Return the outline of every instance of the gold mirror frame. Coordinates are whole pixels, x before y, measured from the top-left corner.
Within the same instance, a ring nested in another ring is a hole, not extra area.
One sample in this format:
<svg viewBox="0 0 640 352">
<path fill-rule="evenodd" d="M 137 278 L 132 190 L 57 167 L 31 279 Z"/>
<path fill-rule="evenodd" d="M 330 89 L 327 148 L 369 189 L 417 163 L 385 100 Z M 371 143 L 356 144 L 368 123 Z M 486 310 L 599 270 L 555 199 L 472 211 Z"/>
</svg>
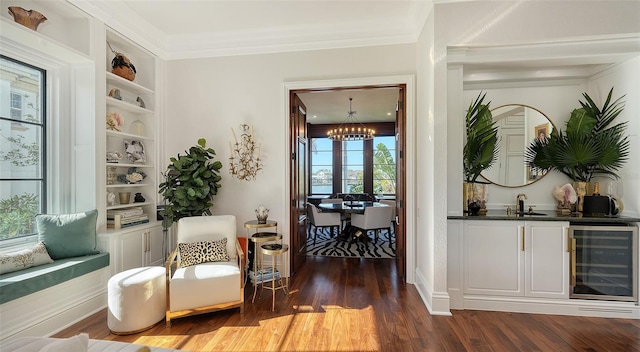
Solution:
<svg viewBox="0 0 640 352">
<path fill-rule="evenodd" d="M 499 151 L 497 159 L 492 167 L 483 171 L 480 175 L 491 183 L 499 186 L 511 188 L 523 187 L 536 182 L 544 177 L 547 173 L 539 174 L 525 164 L 524 157 L 527 147 L 534 138 L 547 138 L 556 127 L 550 118 L 537 108 L 523 104 L 505 104 L 491 110 L 494 119 L 498 125 Z"/>
</svg>

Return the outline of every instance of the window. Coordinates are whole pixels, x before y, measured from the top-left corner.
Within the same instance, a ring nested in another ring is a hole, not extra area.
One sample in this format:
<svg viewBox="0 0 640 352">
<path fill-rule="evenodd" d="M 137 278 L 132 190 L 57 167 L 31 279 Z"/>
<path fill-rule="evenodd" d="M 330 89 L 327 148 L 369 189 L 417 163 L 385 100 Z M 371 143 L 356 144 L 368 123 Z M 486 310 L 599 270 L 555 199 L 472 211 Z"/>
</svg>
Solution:
<svg viewBox="0 0 640 352">
<path fill-rule="evenodd" d="M 396 194 L 396 162 L 395 158 L 396 154 L 395 147 L 395 136 L 383 136 L 381 137 L 374 137 L 373 166 L 373 192 L 376 194 Z"/>
<path fill-rule="evenodd" d="M 342 171 L 341 189 L 339 193 L 364 193 L 364 141 L 342 141 L 342 153 L 341 157 Z"/>
<path fill-rule="evenodd" d="M 44 111 L 45 100 L 46 73 L 43 69 L 0 55 L 0 202 L 0 241 L 35 234 L 34 219 L 36 214 L 46 212 L 45 141 L 46 131 Z"/>
<path fill-rule="evenodd" d="M 327 138 L 312 138 L 311 163 L 311 194 L 332 194 L 333 178 L 333 142 Z"/>
<path fill-rule="evenodd" d="M 309 159 L 309 193 L 313 195 L 332 195 L 340 193 L 366 193 L 370 195 L 381 195 L 394 196 L 396 192 L 396 147 L 395 122 L 384 122 L 372 125 L 377 132 L 375 139 L 364 141 L 348 141 L 336 142 L 329 140 L 326 136 L 327 125 L 319 124 L 308 124 L 308 131 L 311 144 Z"/>
<path fill-rule="evenodd" d="M 17 93 L 11 92 L 11 101 L 10 118 L 13 119 L 18 120 L 22 120 L 22 95 Z"/>
</svg>

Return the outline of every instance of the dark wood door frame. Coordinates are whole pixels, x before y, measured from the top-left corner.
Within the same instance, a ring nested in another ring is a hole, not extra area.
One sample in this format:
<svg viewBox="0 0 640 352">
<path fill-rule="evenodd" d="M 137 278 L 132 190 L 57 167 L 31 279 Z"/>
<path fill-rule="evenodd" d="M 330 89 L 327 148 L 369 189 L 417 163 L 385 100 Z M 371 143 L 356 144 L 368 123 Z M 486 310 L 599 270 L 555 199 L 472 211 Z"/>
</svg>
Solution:
<svg viewBox="0 0 640 352">
<path fill-rule="evenodd" d="M 407 258 L 406 247 L 406 191 L 406 160 L 405 156 L 406 142 L 406 110 L 407 98 L 406 100 L 407 88 L 405 83 L 398 83 L 396 84 L 374 85 L 320 88 L 316 89 L 293 89 L 286 92 L 290 97 L 297 93 L 322 90 L 369 89 L 396 87 L 400 89 L 400 94 L 396 125 L 397 155 L 396 154 L 397 182 L 402 186 L 396 189 L 397 208 L 397 217 L 399 224 L 396 228 L 396 238 L 398 269 L 398 274 L 406 279 Z M 297 218 L 290 217 L 290 236 L 296 236 L 298 225 Z M 295 201 L 292 196 L 289 213 L 292 217 L 298 213 L 297 206 L 293 205 Z M 289 187 L 292 187 L 292 182 L 297 179 L 294 174 L 294 170 L 290 169 L 291 178 Z M 289 140 L 293 142 L 296 131 L 290 129 L 289 134 Z M 289 104 L 288 111 L 295 109 L 293 99 L 289 99 Z M 291 142 L 288 147 L 290 152 L 294 152 L 296 148 Z M 290 258 L 292 266 L 294 263 L 294 257 Z"/>
</svg>

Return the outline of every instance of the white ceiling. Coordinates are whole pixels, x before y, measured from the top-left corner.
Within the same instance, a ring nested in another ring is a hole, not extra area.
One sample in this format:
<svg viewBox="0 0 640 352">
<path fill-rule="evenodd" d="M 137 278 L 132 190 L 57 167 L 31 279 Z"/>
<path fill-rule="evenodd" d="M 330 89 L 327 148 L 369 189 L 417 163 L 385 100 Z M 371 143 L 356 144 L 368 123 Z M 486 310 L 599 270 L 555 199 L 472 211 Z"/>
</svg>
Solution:
<svg viewBox="0 0 640 352">
<path fill-rule="evenodd" d="M 395 121 L 395 114 L 399 91 L 398 88 L 378 88 L 374 89 L 345 90 L 308 92 L 298 94 L 305 105 L 307 109 L 307 121 L 312 124 L 337 123 L 342 123 L 346 121 L 349 110 L 349 98 L 353 98 L 352 103 L 352 110 L 356 112 L 353 117 L 359 122 L 376 122 Z"/>
<path fill-rule="evenodd" d="M 69 0 L 82 9 L 104 20 L 108 25 L 130 29 L 132 35 L 146 41 L 145 46 L 165 59 L 176 59 L 338 48 L 377 45 L 415 43 L 433 4 L 430 0 L 411 1 L 407 0 L 291 0 L 287 1 L 259 0 L 250 1 L 192 0 Z"/>
</svg>

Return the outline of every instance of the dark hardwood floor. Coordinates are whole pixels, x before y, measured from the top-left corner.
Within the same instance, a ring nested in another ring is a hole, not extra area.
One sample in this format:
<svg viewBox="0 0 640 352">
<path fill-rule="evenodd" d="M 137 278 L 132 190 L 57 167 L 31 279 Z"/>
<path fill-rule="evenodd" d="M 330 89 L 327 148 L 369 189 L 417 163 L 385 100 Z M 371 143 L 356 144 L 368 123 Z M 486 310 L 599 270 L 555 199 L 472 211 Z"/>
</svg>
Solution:
<svg viewBox="0 0 640 352">
<path fill-rule="evenodd" d="M 172 328 L 166 328 L 163 322 L 144 332 L 127 336 L 110 335 L 106 322 L 106 309 L 58 333 L 54 337 L 69 337 L 81 332 L 88 332 L 91 338 L 113 340 L 196 351 L 455 351 L 640 351 L 640 320 L 594 318 L 473 311 L 453 311 L 453 316 L 433 316 L 429 314 L 414 286 L 405 284 L 397 277 L 393 259 L 354 259 L 309 257 L 307 263 L 291 282 L 290 296 L 278 291 L 275 313 L 271 311 L 271 291 L 264 290 L 255 304 L 251 303 L 252 286 L 247 285 L 244 315 L 238 309 L 173 320 Z"/>
</svg>

